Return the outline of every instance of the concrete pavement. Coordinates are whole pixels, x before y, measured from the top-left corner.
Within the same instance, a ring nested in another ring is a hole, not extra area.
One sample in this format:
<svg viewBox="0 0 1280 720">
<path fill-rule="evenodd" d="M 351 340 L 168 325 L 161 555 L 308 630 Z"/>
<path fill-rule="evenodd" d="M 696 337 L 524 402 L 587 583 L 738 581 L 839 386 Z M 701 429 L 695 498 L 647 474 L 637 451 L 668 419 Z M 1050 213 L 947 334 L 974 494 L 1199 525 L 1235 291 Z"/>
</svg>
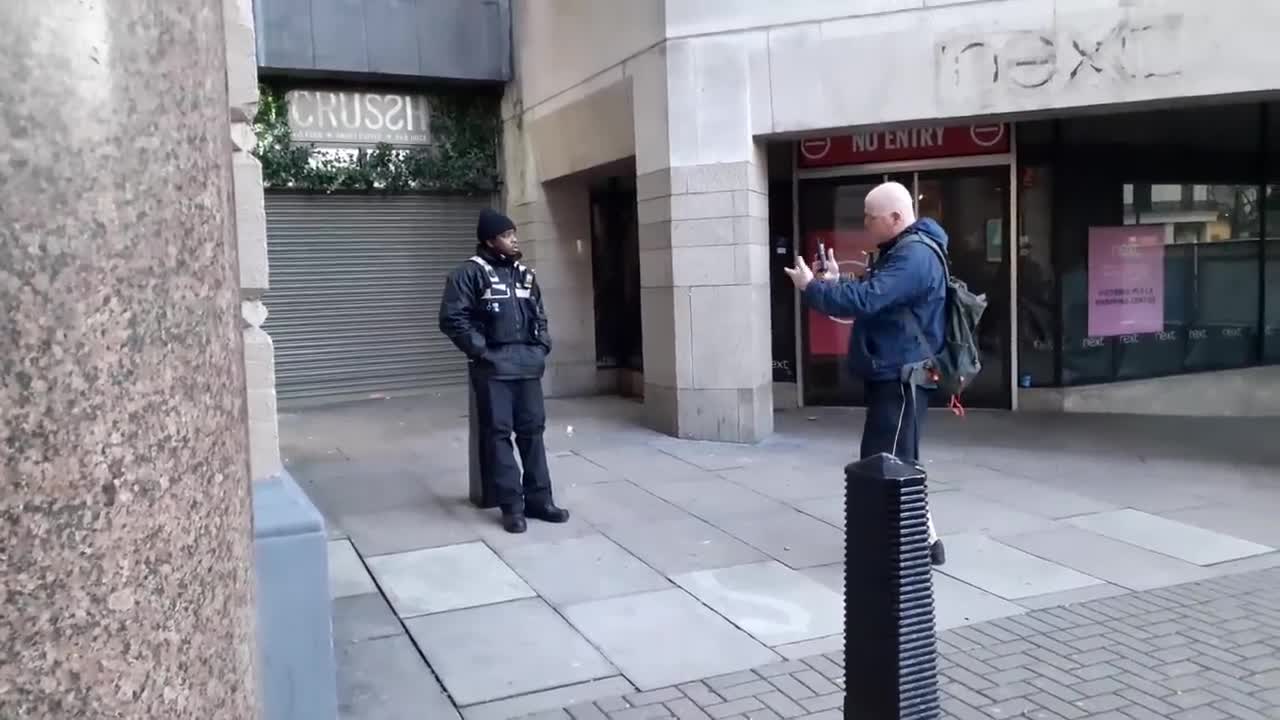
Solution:
<svg viewBox="0 0 1280 720">
<path fill-rule="evenodd" d="M 811 409 L 779 414 L 777 435 L 755 447 L 679 441 L 642 429 L 639 404 L 617 399 L 550 401 L 547 438 L 558 501 L 575 514 L 564 527 L 533 523 L 527 535 L 507 536 L 496 523 L 496 511 L 477 511 L 466 503 L 466 397 L 451 395 L 387 400 L 281 416 L 282 444 L 289 467 L 329 520 L 333 534 L 331 557 L 344 718 L 445 717 L 508 718 L 675 687 L 795 660 L 825 657 L 842 649 L 843 465 L 851 459 L 861 417 L 855 409 Z M 952 561 L 934 577 L 941 630 L 1008 618 L 1033 618 L 1048 608 L 1217 579 L 1279 565 L 1280 457 L 1276 421 L 971 414 L 965 418 L 931 414 L 925 445 L 934 515 Z"/>
</svg>

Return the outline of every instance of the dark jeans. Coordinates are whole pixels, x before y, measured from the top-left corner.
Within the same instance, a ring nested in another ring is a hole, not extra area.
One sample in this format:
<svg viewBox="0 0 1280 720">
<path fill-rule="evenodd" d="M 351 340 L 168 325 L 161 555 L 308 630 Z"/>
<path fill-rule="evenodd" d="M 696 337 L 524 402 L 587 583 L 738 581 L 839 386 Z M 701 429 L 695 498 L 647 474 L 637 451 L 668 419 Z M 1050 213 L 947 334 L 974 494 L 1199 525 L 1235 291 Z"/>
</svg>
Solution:
<svg viewBox="0 0 1280 720">
<path fill-rule="evenodd" d="M 920 437 L 929 402 L 928 391 L 901 383 L 889 382 L 866 382 L 866 418 L 861 442 L 860 457 L 864 459 L 880 453 L 890 454 L 905 462 L 920 463 Z M 930 513 L 927 517 L 929 542 L 933 543 L 938 538 Z"/>
<path fill-rule="evenodd" d="M 865 388 L 866 416 L 861 443 L 860 457 L 864 459 L 880 453 L 890 454 L 905 462 L 918 463 L 920 458 L 920 436 L 929 401 L 927 391 L 918 387 L 914 388 L 902 383 L 890 381 L 886 382 L 867 382 Z"/>
<path fill-rule="evenodd" d="M 505 512 L 524 512 L 526 506 L 545 507 L 552 503 L 551 483 L 544 445 L 545 411 L 541 383 L 538 379 L 516 380 L 498 380 L 472 375 L 472 384 L 476 394 L 477 425 L 480 433 L 479 451 L 482 479 L 494 488 L 497 502 Z M 514 432 L 524 474 L 516 461 L 511 439 Z"/>
</svg>

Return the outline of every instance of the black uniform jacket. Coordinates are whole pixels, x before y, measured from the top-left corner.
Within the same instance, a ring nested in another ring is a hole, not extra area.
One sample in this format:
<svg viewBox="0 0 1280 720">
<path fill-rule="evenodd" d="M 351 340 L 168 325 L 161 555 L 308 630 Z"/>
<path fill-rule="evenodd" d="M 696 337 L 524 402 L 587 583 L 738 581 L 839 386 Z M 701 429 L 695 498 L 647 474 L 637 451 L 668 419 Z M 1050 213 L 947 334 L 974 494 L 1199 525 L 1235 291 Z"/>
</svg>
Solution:
<svg viewBox="0 0 1280 720">
<path fill-rule="evenodd" d="M 507 380 L 540 378 L 545 370 L 546 358 L 551 349 L 547 318 L 534 273 L 514 259 L 502 257 L 483 246 L 478 247 L 476 256 L 484 261 L 485 265 L 469 260 L 458 266 L 448 277 L 439 312 L 439 329 L 471 360 L 473 372 L 484 377 Z"/>
</svg>

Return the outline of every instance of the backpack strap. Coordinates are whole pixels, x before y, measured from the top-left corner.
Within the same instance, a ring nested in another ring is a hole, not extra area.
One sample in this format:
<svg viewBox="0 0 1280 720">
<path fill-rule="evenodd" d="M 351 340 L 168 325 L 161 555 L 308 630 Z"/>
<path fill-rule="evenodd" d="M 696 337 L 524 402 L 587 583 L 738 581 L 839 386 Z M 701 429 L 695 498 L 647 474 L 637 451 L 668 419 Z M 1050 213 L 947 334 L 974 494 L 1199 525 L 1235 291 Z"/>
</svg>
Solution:
<svg viewBox="0 0 1280 720">
<path fill-rule="evenodd" d="M 904 240 L 895 250 L 907 244 L 918 243 L 928 247 L 941 263 L 944 274 L 944 290 L 951 277 L 948 259 L 938 244 L 934 241 L 917 233 L 913 233 L 910 237 Z M 900 307 L 899 313 L 914 335 L 920 348 L 924 349 L 931 360 L 936 355 L 931 350 L 927 339 L 919 322 L 911 311 L 909 306 Z"/>
</svg>

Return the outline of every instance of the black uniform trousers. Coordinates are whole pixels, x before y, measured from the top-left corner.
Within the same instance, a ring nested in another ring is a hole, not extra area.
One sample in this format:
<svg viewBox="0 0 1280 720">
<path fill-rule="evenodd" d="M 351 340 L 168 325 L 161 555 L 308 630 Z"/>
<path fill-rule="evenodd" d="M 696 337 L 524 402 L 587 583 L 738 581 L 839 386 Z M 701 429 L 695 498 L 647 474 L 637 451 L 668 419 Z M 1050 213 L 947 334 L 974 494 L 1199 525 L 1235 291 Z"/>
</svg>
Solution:
<svg viewBox="0 0 1280 720">
<path fill-rule="evenodd" d="M 546 419 L 540 379 L 495 379 L 472 373 L 471 380 L 476 397 L 477 424 L 481 435 L 479 444 L 481 480 L 493 487 L 497 502 L 505 512 L 523 513 L 527 506 L 540 508 L 552 505 L 552 490 L 543 437 Z M 518 448 L 523 469 L 516 463 L 515 452 Z M 516 437 L 514 449 L 510 438 L 514 432 Z"/>
<path fill-rule="evenodd" d="M 865 459 L 880 453 L 890 454 L 905 462 L 919 463 L 920 459 L 920 437 L 929 402 L 927 391 L 922 388 L 895 381 L 866 382 L 865 389 L 866 417 L 861 441 L 860 458 Z"/>
</svg>

